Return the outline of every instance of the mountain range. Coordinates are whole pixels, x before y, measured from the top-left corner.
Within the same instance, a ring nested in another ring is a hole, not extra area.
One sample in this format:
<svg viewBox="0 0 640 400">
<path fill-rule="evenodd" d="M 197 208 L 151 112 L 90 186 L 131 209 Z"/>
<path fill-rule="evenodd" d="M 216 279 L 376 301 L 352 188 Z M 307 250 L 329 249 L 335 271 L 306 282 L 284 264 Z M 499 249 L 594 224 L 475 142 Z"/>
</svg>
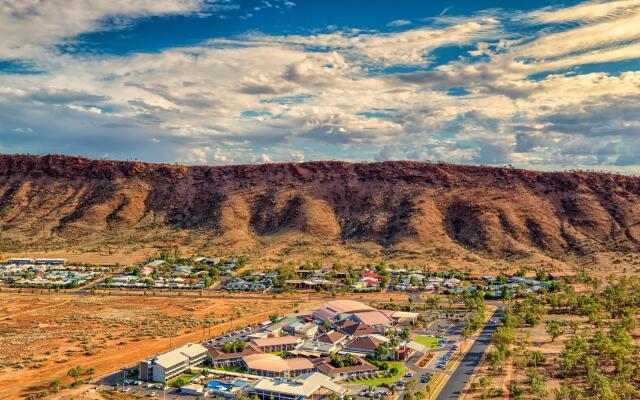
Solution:
<svg viewBox="0 0 640 400">
<path fill-rule="evenodd" d="M 294 256 L 346 259 L 354 255 L 418 261 L 423 257 L 446 263 L 447 256 L 487 260 L 566 260 L 603 254 L 634 254 L 640 249 L 640 178 L 593 172 L 542 172 L 515 169 L 400 161 L 372 163 L 318 162 L 225 166 L 188 166 L 122 161 L 97 160 L 66 156 L 0 155 L 0 250 L 7 252 L 77 249 L 85 251 L 131 251 L 166 246 L 184 246 L 196 252 L 248 253 L 277 263 Z"/>
</svg>

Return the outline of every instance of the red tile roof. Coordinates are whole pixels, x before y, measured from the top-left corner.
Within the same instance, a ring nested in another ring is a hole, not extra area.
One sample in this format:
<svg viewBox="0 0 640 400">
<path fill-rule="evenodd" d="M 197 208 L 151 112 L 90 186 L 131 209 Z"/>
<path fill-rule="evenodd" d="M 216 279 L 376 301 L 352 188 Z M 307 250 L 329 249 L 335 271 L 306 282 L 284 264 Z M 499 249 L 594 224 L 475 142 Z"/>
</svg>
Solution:
<svg viewBox="0 0 640 400">
<path fill-rule="evenodd" d="M 230 359 L 241 358 L 248 355 L 254 354 L 261 353 L 260 349 L 252 343 L 247 343 L 243 351 L 239 352 L 230 353 L 226 353 L 222 351 L 220 346 L 212 347 L 207 350 L 211 356 L 213 360 L 225 360 Z"/>
<path fill-rule="evenodd" d="M 361 337 L 354 340 L 345 346 L 345 350 L 351 349 L 356 350 L 373 351 L 379 345 L 385 341 L 374 337 L 368 336 L 364 336 L 366 337 Z"/>
<path fill-rule="evenodd" d="M 341 373 L 354 372 L 376 371 L 377 367 L 358 357 L 360 364 L 353 366 L 338 368 L 334 367 L 330 362 L 330 360 L 328 357 L 324 357 L 313 361 L 313 362 L 318 370 L 326 375 L 330 376 Z"/>
<path fill-rule="evenodd" d="M 346 336 L 345 334 L 341 332 L 333 331 L 334 332 L 329 332 L 322 335 L 317 338 L 318 341 L 325 343 L 334 344 L 338 343 L 343 340 Z"/>
<path fill-rule="evenodd" d="M 375 333 L 379 333 L 375 329 L 367 325 L 358 322 L 352 321 L 344 321 L 338 325 L 338 329 L 342 332 L 350 336 L 356 337 Z"/>
</svg>

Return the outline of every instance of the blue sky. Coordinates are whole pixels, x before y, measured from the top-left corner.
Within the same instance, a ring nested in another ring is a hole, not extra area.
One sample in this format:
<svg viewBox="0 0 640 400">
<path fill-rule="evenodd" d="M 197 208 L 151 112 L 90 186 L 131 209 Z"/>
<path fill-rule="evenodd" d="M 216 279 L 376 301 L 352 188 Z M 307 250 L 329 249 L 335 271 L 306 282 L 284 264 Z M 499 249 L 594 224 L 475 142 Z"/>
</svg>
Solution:
<svg viewBox="0 0 640 400">
<path fill-rule="evenodd" d="M 506 165 L 545 170 L 580 168 L 636 174 L 640 167 L 640 0 L 600 2 L 496 1 L 377 1 L 199 0 L 113 1 L 47 0 L 32 3 L 0 0 L 0 153 L 59 153 L 92 157 L 210 165 L 336 159 L 353 161 L 394 160 L 442 161 L 469 164 Z"/>
</svg>

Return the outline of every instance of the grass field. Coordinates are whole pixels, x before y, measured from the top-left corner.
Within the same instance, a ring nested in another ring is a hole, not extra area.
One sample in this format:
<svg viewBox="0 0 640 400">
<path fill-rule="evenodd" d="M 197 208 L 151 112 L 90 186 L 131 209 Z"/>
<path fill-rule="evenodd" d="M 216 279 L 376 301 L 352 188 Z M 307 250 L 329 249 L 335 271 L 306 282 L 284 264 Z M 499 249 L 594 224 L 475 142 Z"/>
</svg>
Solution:
<svg viewBox="0 0 640 400">
<path fill-rule="evenodd" d="M 225 366 L 227 367 L 223 367 L 215 368 L 215 369 L 228 372 L 242 373 L 246 373 L 247 372 L 245 368 L 237 366 Z"/>
<path fill-rule="evenodd" d="M 417 336 L 414 340 L 418 343 L 423 345 L 427 347 L 436 347 L 438 346 L 440 342 L 440 338 L 438 338 L 431 336 L 419 335 L 421 336 Z"/>
<path fill-rule="evenodd" d="M 381 371 L 378 378 L 373 378 L 354 381 L 346 382 L 344 383 L 348 384 L 355 384 L 371 386 L 378 386 L 382 384 L 390 384 L 394 383 L 400 379 L 404 375 L 406 371 L 402 362 L 395 362 L 391 361 L 393 362 L 388 362 L 390 370 L 393 367 L 397 367 L 398 371 L 397 373 L 389 376 L 383 376 Z"/>
<path fill-rule="evenodd" d="M 167 384 L 168 386 L 175 387 L 179 387 L 183 386 L 191 380 L 195 375 L 196 374 L 188 373 L 184 373 L 170 380 Z"/>
</svg>

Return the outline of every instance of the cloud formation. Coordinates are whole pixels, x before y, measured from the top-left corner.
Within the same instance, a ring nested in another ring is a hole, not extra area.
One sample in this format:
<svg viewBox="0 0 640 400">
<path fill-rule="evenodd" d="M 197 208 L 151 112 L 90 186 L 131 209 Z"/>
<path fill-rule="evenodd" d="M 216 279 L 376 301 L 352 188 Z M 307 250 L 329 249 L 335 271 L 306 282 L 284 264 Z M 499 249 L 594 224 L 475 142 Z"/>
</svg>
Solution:
<svg viewBox="0 0 640 400">
<path fill-rule="evenodd" d="M 640 1 L 627 0 L 548 8 L 521 14 L 491 9 L 474 15 L 437 17 L 422 24 L 392 19 L 379 30 L 340 29 L 291 35 L 251 32 L 238 36 L 206 40 L 190 46 L 126 55 L 88 55 L 60 51 L 58 45 L 72 43 L 80 34 L 135 24 L 139 18 L 216 12 L 232 3 L 190 0 L 160 0 L 148 3 L 126 0 L 92 3 L 78 0 L 18 2 L 0 1 L 0 61 L 29 63 L 38 73 L 0 73 L 0 141 L 4 152 L 50 152 L 197 164 L 218 164 L 326 159 L 369 160 L 406 159 L 521 166 L 546 169 L 567 168 L 595 168 L 640 173 L 640 73 L 636 68 L 640 53 Z M 442 60 L 442 51 L 457 48 L 457 56 Z M 617 63 L 637 62 L 616 70 Z M 282 10 L 296 5 L 281 3 Z"/>
</svg>

